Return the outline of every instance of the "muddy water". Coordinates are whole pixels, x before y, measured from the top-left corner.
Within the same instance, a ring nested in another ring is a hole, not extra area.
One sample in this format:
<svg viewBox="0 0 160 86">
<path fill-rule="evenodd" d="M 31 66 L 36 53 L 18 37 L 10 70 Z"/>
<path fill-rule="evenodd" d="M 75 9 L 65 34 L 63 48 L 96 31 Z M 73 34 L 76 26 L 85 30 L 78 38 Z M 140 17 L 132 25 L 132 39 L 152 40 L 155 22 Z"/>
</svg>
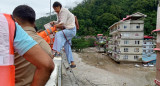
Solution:
<svg viewBox="0 0 160 86">
<path fill-rule="evenodd" d="M 73 53 L 74 57 L 75 57 L 75 61 L 77 65 L 77 68 L 74 69 L 75 73 L 75 74 L 79 80 L 80 81 L 83 83 L 81 86 L 154 86 L 155 72 L 155 67 L 143 67 L 142 65 L 139 67 L 138 68 L 133 65 L 135 64 L 119 64 L 114 61 L 110 58 L 104 54 L 100 53 L 97 53 L 95 48 L 87 48 L 81 53 L 75 54 L 77 53 Z"/>
</svg>

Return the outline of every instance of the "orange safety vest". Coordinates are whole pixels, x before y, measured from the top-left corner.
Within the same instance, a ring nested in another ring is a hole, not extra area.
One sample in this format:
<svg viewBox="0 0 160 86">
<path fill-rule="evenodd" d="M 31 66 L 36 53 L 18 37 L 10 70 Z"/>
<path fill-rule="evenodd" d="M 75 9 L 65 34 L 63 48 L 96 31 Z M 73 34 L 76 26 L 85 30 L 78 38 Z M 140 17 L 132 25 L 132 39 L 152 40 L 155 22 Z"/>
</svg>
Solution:
<svg viewBox="0 0 160 86">
<path fill-rule="evenodd" d="M 0 86 L 15 86 L 15 73 L 14 58 L 14 50 L 13 43 L 14 43 L 15 27 L 16 27 L 15 24 L 14 20 L 13 20 L 11 15 L 5 14 L 0 14 L 0 41 L 1 39 L 0 44 Z"/>
<path fill-rule="evenodd" d="M 52 33 L 56 31 L 56 27 L 54 27 L 56 26 L 52 27 L 49 29 L 45 29 L 47 30 L 37 33 L 37 34 L 43 38 L 50 46 L 52 48 L 53 47 L 54 39 L 54 38 L 51 39 L 49 35 L 52 34 L 54 34 Z"/>
</svg>

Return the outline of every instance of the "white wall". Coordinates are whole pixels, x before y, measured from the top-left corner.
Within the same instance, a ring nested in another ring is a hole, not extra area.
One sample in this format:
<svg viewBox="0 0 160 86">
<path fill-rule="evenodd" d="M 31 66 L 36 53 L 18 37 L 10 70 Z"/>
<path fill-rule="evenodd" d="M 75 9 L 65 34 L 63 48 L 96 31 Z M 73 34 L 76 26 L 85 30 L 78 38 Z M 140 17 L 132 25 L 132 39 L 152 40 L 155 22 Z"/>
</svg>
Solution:
<svg viewBox="0 0 160 86">
<path fill-rule="evenodd" d="M 135 54 L 142 54 L 143 50 L 142 51 L 142 47 L 121 47 L 120 49 L 121 53 L 132 54 L 130 55 Z M 124 52 L 124 48 L 128 48 L 128 52 Z M 135 48 L 138 48 L 139 50 L 139 52 L 135 52 Z"/>
<path fill-rule="evenodd" d="M 124 39 L 143 39 L 144 33 L 142 32 L 121 32 L 121 38 Z M 138 37 L 137 35 L 138 33 Z"/>
<path fill-rule="evenodd" d="M 128 61 L 137 61 L 142 58 L 142 55 L 128 55 L 128 59 L 124 59 L 125 55 L 120 55 L 120 56 L 119 60 Z M 134 56 L 138 56 L 138 59 L 134 59 Z"/>
</svg>

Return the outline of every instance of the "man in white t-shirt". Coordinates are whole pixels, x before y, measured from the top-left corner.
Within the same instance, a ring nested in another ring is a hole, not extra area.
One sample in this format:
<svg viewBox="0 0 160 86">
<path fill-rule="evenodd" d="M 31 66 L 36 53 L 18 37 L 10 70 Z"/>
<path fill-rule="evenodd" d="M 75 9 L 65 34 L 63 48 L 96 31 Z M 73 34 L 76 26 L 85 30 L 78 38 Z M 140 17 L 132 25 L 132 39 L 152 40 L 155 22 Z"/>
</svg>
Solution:
<svg viewBox="0 0 160 86">
<path fill-rule="evenodd" d="M 63 46 L 64 46 L 64 47 L 67 57 L 69 64 L 71 64 L 71 68 L 77 67 L 76 66 L 73 59 L 71 47 L 71 42 L 72 38 L 76 35 L 75 17 L 68 9 L 64 8 L 62 8 L 62 5 L 58 2 L 54 2 L 53 7 L 53 8 L 57 14 L 57 21 L 54 21 L 50 23 L 53 24 L 58 28 L 62 28 L 64 29 L 56 33 L 55 38 L 54 44 L 53 46 L 53 50 L 57 51 L 58 55 L 59 54 Z"/>
</svg>

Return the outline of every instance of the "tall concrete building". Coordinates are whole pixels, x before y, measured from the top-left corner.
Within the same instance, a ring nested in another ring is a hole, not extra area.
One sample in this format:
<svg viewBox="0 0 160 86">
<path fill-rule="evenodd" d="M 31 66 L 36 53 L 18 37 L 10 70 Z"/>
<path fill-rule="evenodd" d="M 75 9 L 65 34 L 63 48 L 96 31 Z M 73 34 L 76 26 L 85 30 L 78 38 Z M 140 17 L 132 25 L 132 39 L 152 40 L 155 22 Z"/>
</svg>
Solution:
<svg viewBox="0 0 160 86">
<path fill-rule="evenodd" d="M 143 50 L 142 49 L 143 45 L 144 29 L 144 19 L 146 16 L 146 15 L 139 12 L 133 14 L 132 15 L 128 15 L 127 17 L 120 21 L 116 23 L 109 27 L 111 37 L 109 47 L 111 49 L 108 49 L 111 54 L 111 58 L 118 62 L 126 61 L 135 62 L 142 62 L 142 54 Z"/>
<path fill-rule="evenodd" d="M 145 63 L 150 63 L 155 64 L 156 60 L 156 55 L 155 51 L 152 50 L 154 49 L 156 45 L 155 38 L 152 36 L 146 36 L 148 35 L 144 36 L 143 45 L 143 50 L 142 57 L 142 61 Z"/>
</svg>

